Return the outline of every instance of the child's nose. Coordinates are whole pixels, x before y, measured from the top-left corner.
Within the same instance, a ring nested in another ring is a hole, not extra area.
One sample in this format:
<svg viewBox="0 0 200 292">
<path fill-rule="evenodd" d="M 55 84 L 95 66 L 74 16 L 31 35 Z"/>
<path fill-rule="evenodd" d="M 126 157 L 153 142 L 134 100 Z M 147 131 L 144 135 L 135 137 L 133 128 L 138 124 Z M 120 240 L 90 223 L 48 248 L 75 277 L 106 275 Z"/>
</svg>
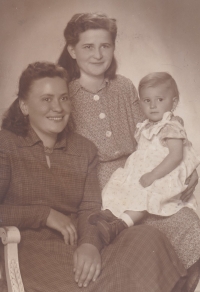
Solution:
<svg viewBox="0 0 200 292">
<path fill-rule="evenodd" d="M 151 101 L 150 103 L 150 107 L 151 109 L 156 108 L 156 102 L 155 101 Z"/>
</svg>

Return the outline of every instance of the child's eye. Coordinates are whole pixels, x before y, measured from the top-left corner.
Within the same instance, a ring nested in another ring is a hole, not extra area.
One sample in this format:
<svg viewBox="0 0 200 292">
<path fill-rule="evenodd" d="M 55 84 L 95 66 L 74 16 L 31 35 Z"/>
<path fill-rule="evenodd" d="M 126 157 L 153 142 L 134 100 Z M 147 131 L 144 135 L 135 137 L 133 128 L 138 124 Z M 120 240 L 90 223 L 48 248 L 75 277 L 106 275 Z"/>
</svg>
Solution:
<svg viewBox="0 0 200 292">
<path fill-rule="evenodd" d="M 110 44 L 104 44 L 103 43 L 102 48 L 110 48 Z"/>
<path fill-rule="evenodd" d="M 161 102 L 163 101 L 163 98 L 158 98 L 158 101 Z"/>
<path fill-rule="evenodd" d="M 145 103 L 149 103 L 150 101 L 150 99 L 145 99 L 143 100 Z"/>
</svg>

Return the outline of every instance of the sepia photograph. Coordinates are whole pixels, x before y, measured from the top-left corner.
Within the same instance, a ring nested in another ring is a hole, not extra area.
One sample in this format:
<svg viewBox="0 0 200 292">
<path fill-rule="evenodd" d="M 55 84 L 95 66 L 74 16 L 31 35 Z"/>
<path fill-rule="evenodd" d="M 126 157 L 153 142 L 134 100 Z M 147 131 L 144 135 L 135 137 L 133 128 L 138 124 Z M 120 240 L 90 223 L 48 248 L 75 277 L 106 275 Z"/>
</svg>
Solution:
<svg viewBox="0 0 200 292">
<path fill-rule="evenodd" d="M 200 113 L 200 0 L 0 0 L 0 292 L 191 292 L 200 292 Z"/>
</svg>

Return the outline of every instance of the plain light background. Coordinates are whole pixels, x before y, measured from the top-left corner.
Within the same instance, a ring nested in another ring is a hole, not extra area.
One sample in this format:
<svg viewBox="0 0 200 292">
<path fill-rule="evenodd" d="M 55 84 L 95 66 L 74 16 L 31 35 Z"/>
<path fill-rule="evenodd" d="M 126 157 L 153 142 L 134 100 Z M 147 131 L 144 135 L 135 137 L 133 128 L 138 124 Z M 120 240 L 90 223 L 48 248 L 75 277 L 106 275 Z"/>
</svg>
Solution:
<svg viewBox="0 0 200 292">
<path fill-rule="evenodd" d="M 110 17 L 117 18 L 118 30 L 118 36 L 116 44 L 116 55 L 118 62 L 118 73 L 130 78 L 137 88 L 140 79 L 145 75 L 153 71 L 166 71 L 173 75 L 178 85 L 180 93 L 180 102 L 175 113 L 181 116 L 184 120 L 189 139 L 191 140 L 197 153 L 200 155 L 200 114 L 200 37 L 200 0 L 194 0 L 0 0 L 0 115 L 9 106 L 16 96 L 18 80 L 22 70 L 26 68 L 27 64 L 36 61 L 51 61 L 56 62 L 64 45 L 63 31 L 67 23 L 73 14 L 81 12 L 104 12 Z M 200 205 L 200 186 L 197 186 L 195 193 Z M 197 212 L 200 216 L 200 206 Z"/>
</svg>

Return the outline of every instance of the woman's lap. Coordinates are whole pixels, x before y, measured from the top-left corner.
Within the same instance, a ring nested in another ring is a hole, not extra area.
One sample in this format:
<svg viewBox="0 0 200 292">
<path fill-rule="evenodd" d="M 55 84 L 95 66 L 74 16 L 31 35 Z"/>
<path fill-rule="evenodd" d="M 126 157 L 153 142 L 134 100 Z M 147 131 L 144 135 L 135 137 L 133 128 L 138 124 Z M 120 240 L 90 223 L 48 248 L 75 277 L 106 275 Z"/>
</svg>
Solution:
<svg viewBox="0 0 200 292">
<path fill-rule="evenodd" d="M 171 245 L 162 233 L 151 227 L 142 225 L 140 226 L 135 226 L 125 230 L 115 239 L 113 243 L 103 249 L 102 254 L 102 271 L 100 276 L 95 282 L 90 284 L 88 288 L 84 288 L 83 291 L 88 292 L 130 292 L 142 292 L 146 291 L 151 292 L 170 292 L 181 276 L 185 276 L 186 272 L 183 266 L 179 261 Z M 73 267 L 73 254 L 74 248 L 63 244 L 55 242 L 54 248 L 50 251 L 45 247 L 45 243 L 38 244 L 32 242 L 29 246 L 25 244 L 20 256 L 20 265 L 22 272 L 22 276 L 26 292 L 64 292 L 69 291 L 74 292 L 83 290 L 78 287 L 74 280 Z"/>
<path fill-rule="evenodd" d="M 162 217 L 154 215 L 150 215 L 141 223 L 146 225 L 151 226 L 161 231 L 167 237 L 174 248 L 175 251 L 181 261 L 186 269 L 190 268 L 192 265 L 200 259 L 200 248 L 199 250 L 200 242 L 200 220 L 196 213 L 192 209 L 184 208 L 172 216 L 168 217 Z"/>
</svg>

